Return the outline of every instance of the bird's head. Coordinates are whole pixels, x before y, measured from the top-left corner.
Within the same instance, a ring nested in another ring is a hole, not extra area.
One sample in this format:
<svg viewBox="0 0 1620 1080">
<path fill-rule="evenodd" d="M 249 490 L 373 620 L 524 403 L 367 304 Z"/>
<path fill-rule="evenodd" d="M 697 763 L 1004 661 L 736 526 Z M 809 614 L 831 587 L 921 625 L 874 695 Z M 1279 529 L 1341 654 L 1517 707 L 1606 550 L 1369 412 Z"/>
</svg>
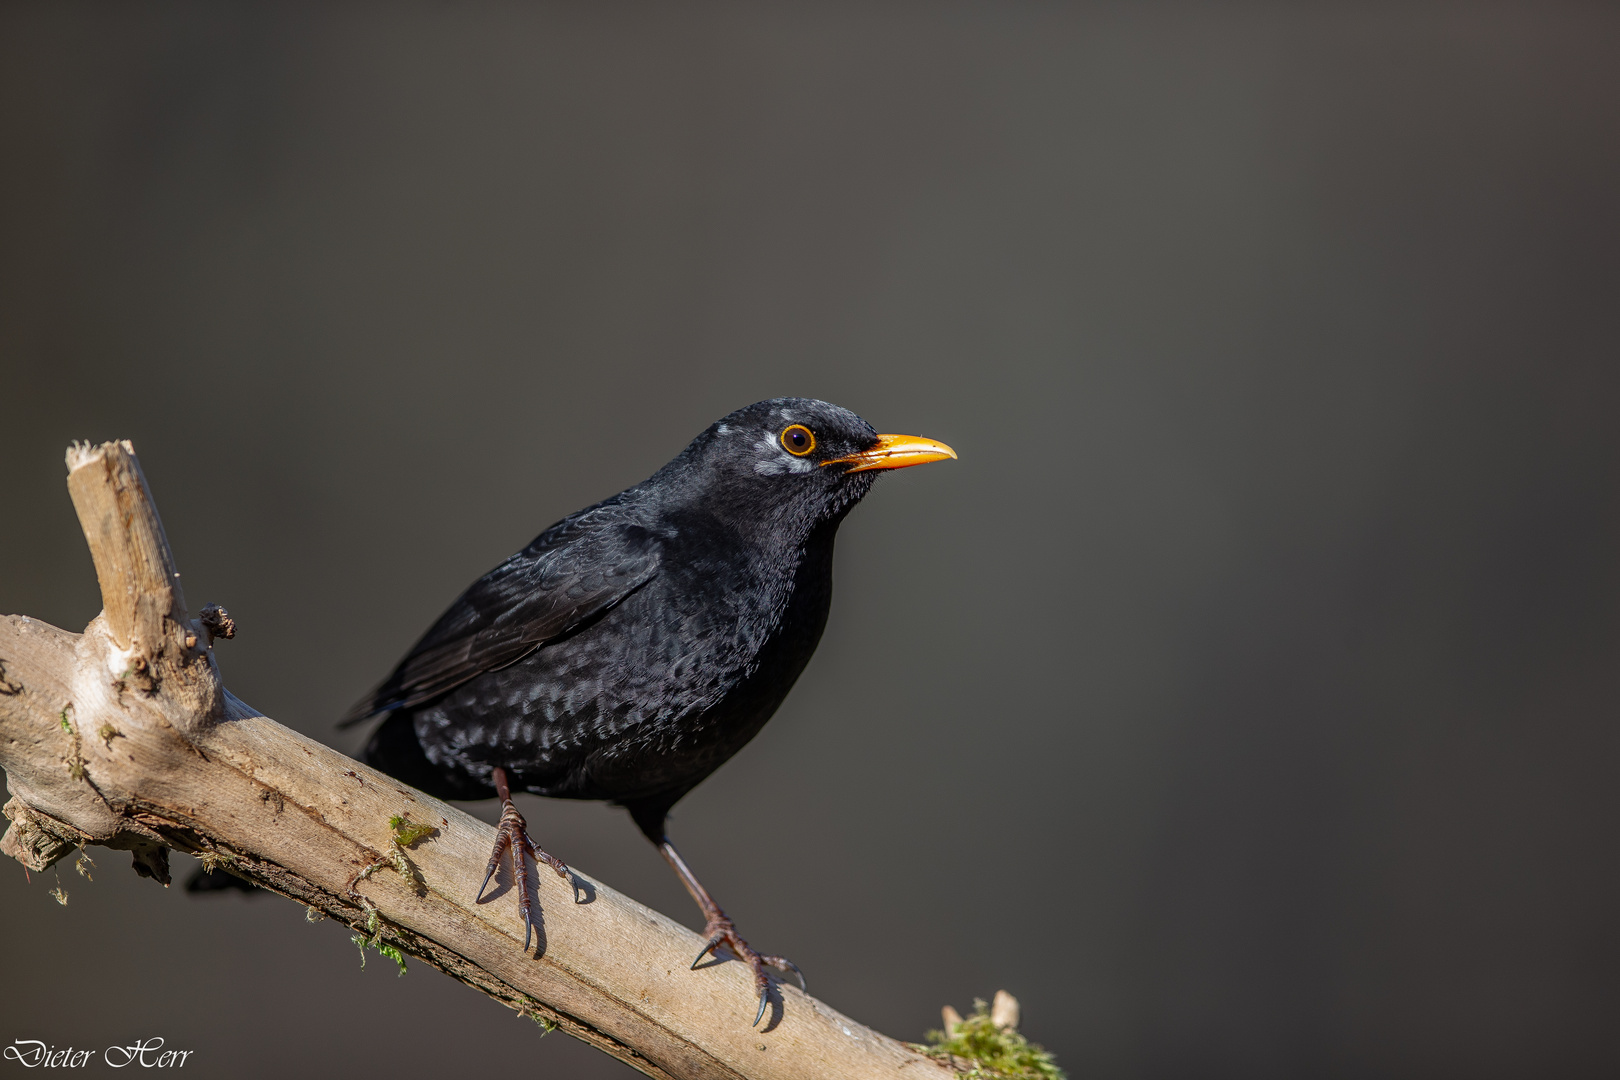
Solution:
<svg viewBox="0 0 1620 1080">
<path fill-rule="evenodd" d="M 799 523 L 808 528 L 841 517 L 869 491 L 879 472 L 957 457 L 946 444 L 916 436 L 880 434 L 855 413 L 824 401 L 802 398 L 780 398 L 759 402 L 729 414 L 706 430 L 669 467 L 703 480 L 704 494 L 716 510 Z"/>
</svg>

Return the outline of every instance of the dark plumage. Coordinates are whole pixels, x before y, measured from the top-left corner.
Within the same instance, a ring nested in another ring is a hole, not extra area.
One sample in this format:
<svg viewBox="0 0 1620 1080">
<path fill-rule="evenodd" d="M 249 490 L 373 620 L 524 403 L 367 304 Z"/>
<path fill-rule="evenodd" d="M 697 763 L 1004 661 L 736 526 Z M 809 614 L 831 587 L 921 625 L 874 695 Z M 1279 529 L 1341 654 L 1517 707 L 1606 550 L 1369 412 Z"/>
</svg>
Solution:
<svg viewBox="0 0 1620 1080">
<path fill-rule="evenodd" d="M 623 805 L 676 869 L 705 911 L 713 948 L 724 942 L 753 964 L 762 993 L 766 985 L 761 963 L 781 960 L 752 953 L 682 863 L 663 832 L 669 807 L 744 745 L 773 714 L 810 658 L 824 628 L 830 604 L 833 543 L 838 524 L 871 487 L 877 471 L 954 456 L 944 445 L 904 436 L 880 436 L 854 413 L 822 401 L 786 398 L 751 405 L 712 425 L 648 480 L 562 520 L 471 586 L 428 631 L 384 683 L 351 710 L 344 722 L 387 714 L 365 749 L 367 763 L 440 797 L 472 800 L 500 794 L 510 811 L 491 868 L 507 846 L 529 845 L 506 788 L 563 798 L 605 799 Z M 519 872 L 520 903 L 530 907 Z"/>
</svg>

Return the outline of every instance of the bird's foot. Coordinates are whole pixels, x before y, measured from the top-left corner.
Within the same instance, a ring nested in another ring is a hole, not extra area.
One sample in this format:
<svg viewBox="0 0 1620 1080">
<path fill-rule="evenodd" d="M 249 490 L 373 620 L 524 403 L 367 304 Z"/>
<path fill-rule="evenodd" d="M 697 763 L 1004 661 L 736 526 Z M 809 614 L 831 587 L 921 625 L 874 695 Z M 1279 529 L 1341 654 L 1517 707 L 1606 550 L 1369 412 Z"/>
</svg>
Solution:
<svg viewBox="0 0 1620 1080">
<path fill-rule="evenodd" d="M 734 923 L 718 908 L 708 914 L 704 931 L 706 943 L 691 965 L 693 970 L 713 951 L 723 945 L 751 967 L 758 996 L 758 1009 L 752 1025 L 757 1026 L 765 1014 L 770 980 L 765 968 L 770 967 L 783 972 L 792 971 L 801 988 L 805 990 L 805 979 L 797 966 L 784 957 L 760 954 L 737 934 Z"/>
<path fill-rule="evenodd" d="M 539 917 L 528 882 L 525 855 L 549 866 L 561 877 L 569 879 L 567 866 L 543 850 L 528 837 L 525 820 L 510 798 L 506 796 L 503 800 L 502 814 L 497 827 L 497 834 L 484 879 L 474 900 L 481 903 L 484 891 L 508 851 L 512 856 L 512 877 L 525 928 L 524 950 L 528 950 L 533 929 Z"/>
</svg>

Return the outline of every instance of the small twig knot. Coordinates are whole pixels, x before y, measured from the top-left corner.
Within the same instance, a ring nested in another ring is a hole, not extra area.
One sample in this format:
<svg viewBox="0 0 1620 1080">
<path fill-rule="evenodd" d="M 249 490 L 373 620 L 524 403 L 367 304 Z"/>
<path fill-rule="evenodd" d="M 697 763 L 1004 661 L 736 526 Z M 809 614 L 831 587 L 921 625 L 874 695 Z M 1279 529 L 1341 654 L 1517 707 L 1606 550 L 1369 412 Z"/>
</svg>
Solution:
<svg viewBox="0 0 1620 1080">
<path fill-rule="evenodd" d="M 233 639 L 236 632 L 236 624 L 225 608 L 211 603 L 202 608 L 199 614 L 199 620 L 204 629 L 208 632 L 211 640 L 217 638 Z"/>
</svg>

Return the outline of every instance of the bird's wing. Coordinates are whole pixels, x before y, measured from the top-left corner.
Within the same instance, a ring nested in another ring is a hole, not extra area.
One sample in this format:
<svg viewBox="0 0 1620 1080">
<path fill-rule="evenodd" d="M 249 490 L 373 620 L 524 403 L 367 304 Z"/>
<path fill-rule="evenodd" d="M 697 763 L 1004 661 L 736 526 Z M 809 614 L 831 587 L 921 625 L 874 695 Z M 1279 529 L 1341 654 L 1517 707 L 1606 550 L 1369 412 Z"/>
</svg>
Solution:
<svg viewBox="0 0 1620 1080">
<path fill-rule="evenodd" d="M 382 712 L 419 705 L 480 674 L 514 663 L 538 647 L 561 638 L 613 607 L 657 574 L 660 547 L 652 533 L 635 525 L 592 522 L 589 511 L 560 523 L 474 584 L 447 610 L 382 684 L 351 708 L 339 722 L 342 727 Z"/>
</svg>

